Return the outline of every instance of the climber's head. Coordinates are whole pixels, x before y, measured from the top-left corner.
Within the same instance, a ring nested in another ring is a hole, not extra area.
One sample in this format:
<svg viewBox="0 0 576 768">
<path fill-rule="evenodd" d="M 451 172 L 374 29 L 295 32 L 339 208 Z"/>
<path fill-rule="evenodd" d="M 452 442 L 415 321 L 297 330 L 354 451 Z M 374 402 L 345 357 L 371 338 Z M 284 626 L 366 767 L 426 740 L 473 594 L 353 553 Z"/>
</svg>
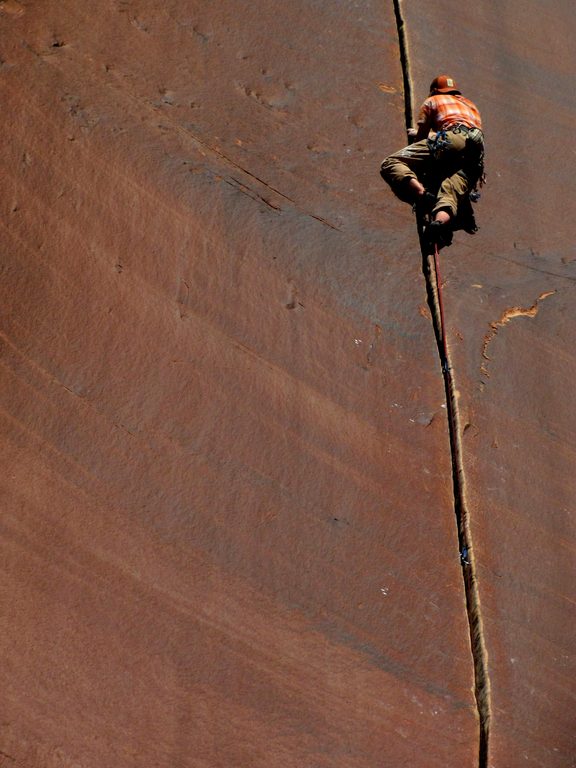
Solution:
<svg viewBox="0 0 576 768">
<path fill-rule="evenodd" d="M 461 94 L 461 91 L 459 90 L 455 80 L 451 77 L 446 75 L 438 75 L 432 82 L 430 86 L 430 95 L 441 94 Z"/>
</svg>

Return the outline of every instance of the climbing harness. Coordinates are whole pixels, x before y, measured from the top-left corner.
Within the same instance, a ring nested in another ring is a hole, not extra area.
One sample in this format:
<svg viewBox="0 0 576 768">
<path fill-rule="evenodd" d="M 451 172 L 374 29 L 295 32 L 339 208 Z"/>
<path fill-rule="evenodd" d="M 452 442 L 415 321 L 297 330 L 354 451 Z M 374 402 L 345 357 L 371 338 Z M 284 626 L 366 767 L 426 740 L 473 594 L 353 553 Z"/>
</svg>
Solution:
<svg viewBox="0 0 576 768">
<path fill-rule="evenodd" d="M 470 127 L 463 124 L 457 124 L 450 126 L 447 130 L 457 134 L 460 133 L 464 134 L 467 138 L 475 143 L 483 143 L 483 134 L 482 130 L 476 127 Z"/>
<path fill-rule="evenodd" d="M 477 202 L 480 196 L 477 186 L 481 187 L 485 184 L 484 157 L 484 136 L 482 130 L 476 127 L 472 128 L 462 124 L 456 124 L 440 130 L 433 137 L 426 140 L 432 158 L 436 161 L 440 160 L 445 151 L 452 147 L 452 142 L 447 134 L 451 133 L 464 135 L 466 143 L 464 153 L 467 158 L 466 169 L 459 172 L 470 181 L 472 189 L 470 196 L 472 202 Z"/>
</svg>

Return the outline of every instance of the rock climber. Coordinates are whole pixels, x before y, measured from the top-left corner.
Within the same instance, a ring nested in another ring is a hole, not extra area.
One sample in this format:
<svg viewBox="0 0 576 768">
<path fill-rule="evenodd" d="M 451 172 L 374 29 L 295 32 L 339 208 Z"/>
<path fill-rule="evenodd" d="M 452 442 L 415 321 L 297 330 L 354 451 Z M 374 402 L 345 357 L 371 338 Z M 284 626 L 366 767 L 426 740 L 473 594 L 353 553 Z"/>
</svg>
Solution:
<svg viewBox="0 0 576 768">
<path fill-rule="evenodd" d="M 440 75 L 431 82 L 429 97 L 421 105 L 416 128 L 407 129 L 409 145 L 385 159 L 381 166 L 380 174 L 400 200 L 416 205 L 416 210 L 429 214 L 430 221 L 426 228 L 427 240 L 441 247 L 451 244 L 453 229 L 463 229 L 471 234 L 477 231 L 470 200 L 478 199 L 477 187 L 484 182 L 484 144 L 480 112 L 474 103 L 462 95 L 454 79 L 446 75 Z"/>
</svg>

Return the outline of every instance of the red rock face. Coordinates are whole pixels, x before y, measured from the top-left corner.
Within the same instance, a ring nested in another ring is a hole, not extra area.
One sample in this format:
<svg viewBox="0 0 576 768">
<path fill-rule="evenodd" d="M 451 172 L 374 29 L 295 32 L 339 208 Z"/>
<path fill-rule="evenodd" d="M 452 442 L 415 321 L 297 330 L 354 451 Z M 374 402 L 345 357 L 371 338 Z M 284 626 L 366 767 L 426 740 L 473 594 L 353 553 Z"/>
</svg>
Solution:
<svg viewBox="0 0 576 768">
<path fill-rule="evenodd" d="M 412 213 L 390 195 L 377 175 L 380 159 L 404 141 L 402 78 L 394 9 L 380 3 L 258 4 L 117 0 L 94 10 L 78 3 L 0 2 L 0 56 L 4 115 L 2 225 L 0 231 L 2 480 L 2 707 L 0 765 L 298 768 L 477 765 L 479 732 L 468 624 L 452 496 L 452 472 L 443 383 L 428 309 Z M 568 548 L 572 539 L 569 381 L 570 369 L 571 221 L 552 200 L 572 179 L 569 164 L 551 147 L 537 155 L 546 129 L 568 120 L 568 66 L 550 91 L 535 90 L 551 64 L 542 47 L 551 34 L 540 22 L 534 56 L 522 52 L 519 28 L 477 4 L 475 26 L 456 18 L 478 44 L 478 65 L 461 73 L 487 118 L 491 173 L 477 238 L 460 237 L 445 257 L 447 321 L 463 419 L 466 477 L 492 690 L 491 759 L 494 765 L 566 765 L 570 758 Z M 456 77 L 470 40 L 455 41 L 430 8 L 407 20 L 416 92 L 423 91 L 439 65 L 432 52 L 450 40 Z M 501 84 L 520 70 L 519 56 L 530 56 L 530 76 L 515 90 L 514 110 Z M 545 22 L 568 46 L 571 19 Z M 529 122 L 543 103 L 558 107 L 550 119 Z M 516 213 L 501 207 L 509 189 L 516 189 Z M 542 231 L 542 209 L 554 233 Z"/>
</svg>

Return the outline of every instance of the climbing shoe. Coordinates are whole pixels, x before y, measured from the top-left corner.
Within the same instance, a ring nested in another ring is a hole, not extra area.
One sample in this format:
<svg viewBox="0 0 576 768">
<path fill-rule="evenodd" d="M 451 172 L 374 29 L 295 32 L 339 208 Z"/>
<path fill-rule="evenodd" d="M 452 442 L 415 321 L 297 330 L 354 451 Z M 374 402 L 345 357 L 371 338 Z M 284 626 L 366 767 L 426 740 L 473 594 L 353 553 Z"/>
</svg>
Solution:
<svg viewBox="0 0 576 768">
<path fill-rule="evenodd" d="M 473 209 L 471 203 L 471 195 L 462 199 L 459 203 L 456 218 L 451 222 L 453 231 L 462 230 L 469 234 L 475 234 L 478 230 L 476 223 Z"/>
<path fill-rule="evenodd" d="M 436 245 L 440 248 L 447 247 L 452 244 L 453 232 L 450 223 L 444 223 L 436 221 L 432 221 L 426 228 L 426 236 L 430 245 Z"/>
<path fill-rule="evenodd" d="M 436 203 L 436 196 L 430 192 L 426 191 L 423 195 L 419 196 L 413 207 L 414 211 L 417 215 L 425 215 L 429 214 L 432 210 Z"/>
</svg>

